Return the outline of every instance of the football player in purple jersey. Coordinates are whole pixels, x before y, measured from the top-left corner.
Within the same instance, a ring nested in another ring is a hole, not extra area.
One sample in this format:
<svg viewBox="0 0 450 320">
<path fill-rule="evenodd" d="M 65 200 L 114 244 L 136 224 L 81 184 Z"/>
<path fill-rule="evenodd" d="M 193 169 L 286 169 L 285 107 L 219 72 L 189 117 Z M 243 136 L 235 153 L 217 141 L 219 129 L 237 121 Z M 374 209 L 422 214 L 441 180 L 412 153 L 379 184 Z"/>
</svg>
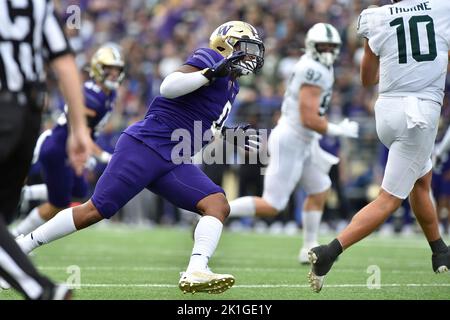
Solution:
<svg viewBox="0 0 450 320">
<path fill-rule="evenodd" d="M 11 232 L 15 236 L 28 234 L 52 218 L 59 212 L 69 206 L 73 196 L 80 198 L 85 197 L 87 192 L 87 183 L 83 175 L 77 175 L 67 161 L 66 144 L 68 133 L 68 126 L 65 112 L 59 118 L 54 128 L 47 130 L 39 137 L 34 153 L 33 163 L 39 161 L 48 196 L 48 201 L 33 209 L 26 218 L 19 223 Z M 98 49 L 94 54 L 90 63 L 90 79 L 84 83 L 83 90 L 85 101 L 85 113 L 89 129 L 93 138 L 98 130 L 106 123 L 112 110 L 117 96 L 116 91 L 124 77 L 124 60 L 120 48 L 114 44 L 106 44 Z M 93 144 L 93 154 L 99 161 L 107 163 L 112 155 Z"/>
<path fill-rule="evenodd" d="M 194 51 L 180 68 L 166 77 L 160 87 L 160 95 L 153 100 L 144 119 L 127 128 L 122 134 L 118 141 L 112 158 L 103 174 L 99 180 L 92 198 L 82 205 L 64 210 L 48 222 L 18 241 L 23 250 L 28 253 L 40 245 L 48 243 L 112 216 L 139 192 L 145 188 L 165 198 L 181 208 L 196 212 L 202 216 L 197 224 L 194 234 L 194 245 L 188 267 L 181 275 L 178 287 L 184 292 L 197 292 L 220 293 L 231 287 L 235 280 L 233 275 L 213 273 L 208 267 L 208 261 L 213 254 L 219 241 L 224 222 L 229 213 L 229 205 L 222 188 L 216 185 L 194 164 L 179 159 L 187 156 L 172 152 L 179 142 L 171 137 L 175 130 L 182 130 L 190 136 L 188 156 L 192 156 L 210 141 L 202 141 L 204 136 L 210 130 L 213 137 L 221 136 L 227 141 L 236 143 L 235 133 L 246 134 L 248 127 L 239 127 L 227 130 L 224 124 L 239 89 L 237 77 L 254 73 L 262 67 L 264 59 L 264 45 L 256 29 L 248 23 L 237 21 L 230 21 L 219 26 L 210 36 L 210 48 L 200 48 Z M 248 150 L 257 148 L 259 141 L 244 138 L 241 147 Z"/>
</svg>

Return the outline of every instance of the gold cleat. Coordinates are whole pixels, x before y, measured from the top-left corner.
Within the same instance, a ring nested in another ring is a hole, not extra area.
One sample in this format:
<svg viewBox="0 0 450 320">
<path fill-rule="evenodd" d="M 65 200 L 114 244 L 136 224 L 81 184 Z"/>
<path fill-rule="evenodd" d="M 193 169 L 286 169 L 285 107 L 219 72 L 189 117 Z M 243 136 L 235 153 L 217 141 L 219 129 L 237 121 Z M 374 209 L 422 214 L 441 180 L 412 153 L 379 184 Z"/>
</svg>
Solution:
<svg viewBox="0 0 450 320">
<path fill-rule="evenodd" d="M 189 292 L 193 294 L 199 292 L 203 292 L 211 294 L 218 294 L 222 293 L 230 288 L 234 285 L 235 281 L 234 276 L 227 274 L 216 274 L 208 270 L 209 271 L 196 271 L 189 273 L 184 272 L 181 276 L 179 283 L 179 288 L 184 292 Z"/>
<path fill-rule="evenodd" d="M 317 293 L 321 291 L 324 282 L 325 276 L 319 276 L 314 273 L 313 269 L 314 265 L 317 261 L 317 257 L 315 253 L 309 250 L 308 255 L 309 261 L 311 264 L 311 270 L 308 274 L 308 281 L 312 290 Z"/>
</svg>

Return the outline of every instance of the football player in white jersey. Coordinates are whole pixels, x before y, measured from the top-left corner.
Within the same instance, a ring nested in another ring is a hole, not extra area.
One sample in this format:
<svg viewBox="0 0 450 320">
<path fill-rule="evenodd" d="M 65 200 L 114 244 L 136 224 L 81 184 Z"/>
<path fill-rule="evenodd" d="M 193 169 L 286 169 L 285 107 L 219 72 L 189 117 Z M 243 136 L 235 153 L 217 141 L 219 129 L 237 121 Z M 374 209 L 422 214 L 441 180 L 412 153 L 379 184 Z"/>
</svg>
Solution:
<svg viewBox="0 0 450 320">
<path fill-rule="evenodd" d="M 302 216 L 304 240 L 299 256 L 300 263 L 309 263 L 307 254 L 309 249 L 318 245 L 317 238 L 322 214 L 327 194 L 331 184 L 329 176 L 329 171 L 332 165 L 338 163 L 339 159 L 321 149 L 318 142 L 322 134 L 326 134 L 356 138 L 358 134 L 358 123 L 346 119 L 338 124 L 329 123 L 324 115 L 327 110 L 331 99 L 334 76 L 333 64 L 339 54 L 341 43 L 341 39 L 338 32 L 332 25 L 324 23 L 318 23 L 308 31 L 305 39 L 306 53 L 298 61 L 288 82 L 282 106 L 282 116 L 270 135 L 268 145 L 271 158 L 264 177 L 264 191 L 262 197 L 242 197 L 230 202 L 230 217 L 256 216 L 261 217 L 273 217 L 286 207 L 291 194 L 299 183 L 308 196 L 305 201 Z"/>
<path fill-rule="evenodd" d="M 372 232 L 384 222 L 401 204 L 403 200 L 409 196 L 411 206 L 423 230 L 432 250 L 432 268 L 435 273 L 447 272 L 450 267 L 450 251 L 440 236 L 436 211 L 430 198 L 431 171 L 432 165 L 431 156 L 437 132 L 439 118 L 444 96 L 444 89 L 450 45 L 450 1 L 432 0 L 403 0 L 381 7 L 366 9 L 361 13 L 357 32 L 365 38 L 364 45 L 364 54 L 361 65 L 361 78 L 363 86 L 371 86 L 379 83 L 379 97 L 375 106 L 375 116 L 377 132 L 380 140 L 390 149 L 380 193 L 377 198 L 357 213 L 347 227 L 331 242 L 327 245 L 315 247 L 308 253 L 312 268 L 309 277 L 311 288 L 317 292 L 321 290 L 325 276 L 340 253 Z"/>
</svg>

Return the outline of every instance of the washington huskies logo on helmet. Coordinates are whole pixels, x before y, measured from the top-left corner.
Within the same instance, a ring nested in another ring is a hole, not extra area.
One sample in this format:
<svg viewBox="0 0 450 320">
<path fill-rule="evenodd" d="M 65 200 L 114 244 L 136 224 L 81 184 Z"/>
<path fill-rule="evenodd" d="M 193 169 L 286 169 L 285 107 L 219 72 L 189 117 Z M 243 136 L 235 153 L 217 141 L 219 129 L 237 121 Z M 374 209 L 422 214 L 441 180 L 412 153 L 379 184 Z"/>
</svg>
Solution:
<svg viewBox="0 0 450 320">
<path fill-rule="evenodd" d="M 210 37 L 210 47 L 225 57 L 230 56 L 235 51 L 243 51 L 246 55 L 243 59 L 232 65 L 233 69 L 242 75 L 245 75 L 253 72 L 254 73 L 262 67 L 264 62 L 264 54 L 265 50 L 264 45 L 256 29 L 251 25 L 245 22 L 239 21 L 229 21 L 216 28 Z"/>
<path fill-rule="evenodd" d="M 341 43 L 341 39 L 339 34 L 337 30 L 331 25 L 326 23 L 318 23 L 311 27 L 308 32 L 305 39 L 306 53 L 316 60 L 328 67 L 332 66 L 340 52 Z"/>
<path fill-rule="evenodd" d="M 117 89 L 123 80 L 125 76 L 124 69 L 125 64 L 121 50 L 121 48 L 115 44 L 111 43 L 103 46 L 98 49 L 94 54 L 91 60 L 90 67 L 90 77 L 99 82 L 104 84 L 108 89 L 113 90 Z M 115 67 L 120 69 L 120 73 L 117 80 L 107 80 L 108 75 L 105 71 L 105 67 Z"/>
</svg>

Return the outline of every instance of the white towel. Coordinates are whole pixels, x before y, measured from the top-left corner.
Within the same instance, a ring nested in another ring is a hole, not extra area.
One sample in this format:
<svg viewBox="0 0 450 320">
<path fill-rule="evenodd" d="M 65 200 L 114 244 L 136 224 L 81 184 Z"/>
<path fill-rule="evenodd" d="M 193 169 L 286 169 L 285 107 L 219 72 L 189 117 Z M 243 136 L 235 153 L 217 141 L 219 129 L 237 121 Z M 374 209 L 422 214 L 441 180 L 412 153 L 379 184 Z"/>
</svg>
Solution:
<svg viewBox="0 0 450 320">
<path fill-rule="evenodd" d="M 330 170 L 332 165 L 339 163 L 339 158 L 328 152 L 322 149 L 319 144 L 318 140 L 315 139 L 312 143 L 311 150 L 311 161 L 318 167 L 320 171 L 326 174 L 328 174 Z"/>
<path fill-rule="evenodd" d="M 419 99 L 416 97 L 409 96 L 405 98 L 406 106 L 405 111 L 407 118 L 407 129 L 411 129 L 417 126 L 421 129 L 424 129 L 428 127 L 428 124 L 426 120 L 422 114 L 419 107 Z"/>
</svg>

